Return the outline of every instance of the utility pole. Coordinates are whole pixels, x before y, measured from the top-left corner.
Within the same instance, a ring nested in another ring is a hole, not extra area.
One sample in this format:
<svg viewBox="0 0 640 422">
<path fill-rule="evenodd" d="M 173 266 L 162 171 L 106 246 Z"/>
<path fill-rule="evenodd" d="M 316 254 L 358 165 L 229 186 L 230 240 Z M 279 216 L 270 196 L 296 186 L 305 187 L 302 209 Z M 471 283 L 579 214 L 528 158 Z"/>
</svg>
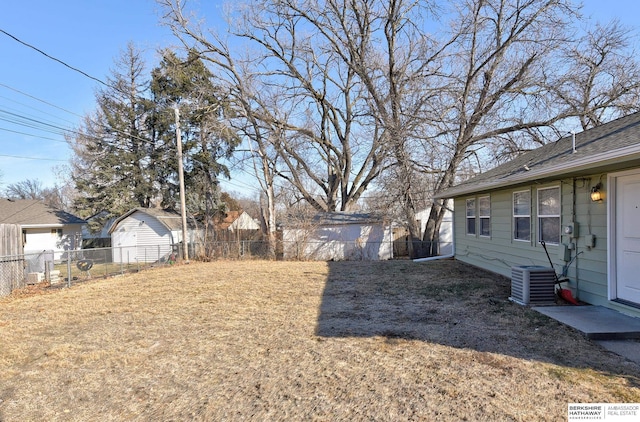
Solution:
<svg viewBox="0 0 640 422">
<path fill-rule="evenodd" d="M 182 145 L 180 127 L 179 111 L 177 107 L 174 109 L 175 113 L 176 136 L 177 140 L 178 171 L 181 209 L 182 231 L 183 255 L 183 259 L 187 262 L 189 261 L 188 246 L 186 211 L 186 204 L 185 193 L 183 168 Z"/>
</svg>

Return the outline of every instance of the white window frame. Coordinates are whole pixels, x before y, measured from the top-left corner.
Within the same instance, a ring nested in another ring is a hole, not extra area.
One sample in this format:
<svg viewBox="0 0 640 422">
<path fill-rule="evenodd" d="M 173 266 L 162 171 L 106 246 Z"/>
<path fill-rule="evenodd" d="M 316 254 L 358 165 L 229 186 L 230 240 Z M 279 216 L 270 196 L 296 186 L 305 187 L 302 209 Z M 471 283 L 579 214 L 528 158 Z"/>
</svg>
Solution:
<svg viewBox="0 0 640 422">
<path fill-rule="evenodd" d="M 466 225 L 465 230 L 466 235 L 471 236 L 477 236 L 477 202 L 476 198 L 468 198 L 465 202 L 465 213 L 466 217 L 465 221 Z M 469 232 L 469 226 L 470 220 L 473 220 L 473 232 Z M 473 207 L 470 210 L 469 203 L 473 201 Z M 473 211 L 473 215 L 469 215 L 469 210 Z"/>
<path fill-rule="evenodd" d="M 479 196 L 477 202 L 478 206 L 479 235 L 480 237 L 491 238 L 491 199 L 490 195 Z M 482 232 L 483 224 L 483 220 L 488 221 L 488 234 L 483 234 Z M 488 203 L 487 212 L 486 214 L 483 214 L 482 200 L 486 199 Z"/>
<path fill-rule="evenodd" d="M 536 199 L 537 221 L 537 242 L 541 244 L 542 238 L 542 224 L 541 219 L 546 218 L 557 218 L 558 222 L 558 241 L 553 241 L 545 240 L 545 243 L 553 245 L 558 245 L 561 241 L 561 211 L 562 205 L 561 203 L 562 199 L 561 186 L 550 186 L 543 188 L 538 188 L 536 192 Z M 558 214 L 542 214 L 540 211 L 540 193 L 543 191 L 547 191 L 550 190 L 557 190 L 558 194 Z"/>
<path fill-rule="evenodd" d="M 513 226 L 512 233 L 512 237 L 514 241 L 525 242 L 531 242 L 531 207 L 532 203 L 531 199 L 532 195 L 530 190 L 522 190 L 520 191 L 516 191 L 512 193 L 512 222 Z M 529 198 L 528 214 L 516 214 L 515 203 L 517 193 L 518 194 L 524 194 L 524 193 L 528 194 Z M 516 218 L 527 218 L 529 222 L 529 236 L 525 239 L 516 237 L 517 230 Z"/>
</svg>

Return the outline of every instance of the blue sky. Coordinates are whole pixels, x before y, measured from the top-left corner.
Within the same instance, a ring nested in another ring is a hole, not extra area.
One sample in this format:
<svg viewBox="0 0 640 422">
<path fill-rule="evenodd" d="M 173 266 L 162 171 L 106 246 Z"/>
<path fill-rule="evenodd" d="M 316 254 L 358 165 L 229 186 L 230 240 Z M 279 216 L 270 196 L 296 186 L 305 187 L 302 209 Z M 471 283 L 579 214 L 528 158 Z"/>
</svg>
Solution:
<svg viewBox="0 0 640 422">
<path fill-rule="evenodd" d="M 78 125 L 82 116 L 95 108 L 94 95 L 99 83 L 19 43 L 7 35 L 0 32 L 0 188 L 27 179 L 39 179 L 46 187 L 56 183 L 55 169 L 67 163 L 70 153 L 59 128 L 71 128 Z M 94 77 L 104 80 L 113 68 L 114 61 L 130 40 L 145 52 L 149 70 L 157 63 L 156 49 L 177 44 L 168 29 L 159 25 L 159 8 L 153 0 L 20 0 L 4 2 L 0 16 L 0 29 L 62 61 Z M 585 0 L 583 12 L 587 15 L 602 21 L 618 18 L 625 24 L 640 29 L 640 3 L 636 0 Z M 207 23 L 210 27 L 220 20 L 221 1 L 199 0 L 200 7 L 207 7 Z M 227 185 L 226 190 L 237 190 L 239 185 Z"/>
</svg>

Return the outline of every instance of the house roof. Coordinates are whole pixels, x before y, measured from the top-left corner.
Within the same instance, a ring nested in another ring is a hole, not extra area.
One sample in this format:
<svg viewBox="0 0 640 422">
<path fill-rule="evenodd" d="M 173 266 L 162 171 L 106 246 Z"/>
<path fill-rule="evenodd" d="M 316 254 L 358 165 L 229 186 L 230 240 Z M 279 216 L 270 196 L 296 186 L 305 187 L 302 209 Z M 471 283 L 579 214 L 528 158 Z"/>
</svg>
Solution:
<svg viewBox="0 0 640 422">
<path fill-rule="evenodd" d="M 122 221 L 136 212 L 144 213 L 155 218 L 170 231 L 174 231 L 181 230 L 182 226 L 181 221 L 181 216 L 178 212 L 171 210 L 165 210 L 157 208 L 143 208 L 139 207 L 130 210 L 115 220 L 109 230 L 111 234 Z M 195 228 L 191 221 L 187 221 L 187 226 L 191 229 Z"/>
<path fill-rule="evenodd" d="M 237 220 L 243 212 L 244 211 L 228 211 L 223 219 L 216 224 L 217 228 L 224 230 L 228 229 L 233 223 L 233 222 Z"/>
<path fill-rule="evenodd" d="M 72 214 L 49 206 L 38 200 L 11 200 L 0 197 L 0 223 L 18 224 L 24 227 L 57 226 L 75 224 L 84 224 L 86 221 Z"/>
<path fill-rule="evenodd" d="M 436 195 L 436 198 L 452 198 L 464 195 L 538 181 L 550 180 L 559 177 L 577 176 L 627 168 L 640 165 L 640 113 L 635 113 L 579 133 L 575 134 L 575 151 L 573 147 L 573 135 L 569 135 L 557 141 L 525 153 L 510 161 L 485 172 L 467 181 L 461 183 Z"/>
</svg>

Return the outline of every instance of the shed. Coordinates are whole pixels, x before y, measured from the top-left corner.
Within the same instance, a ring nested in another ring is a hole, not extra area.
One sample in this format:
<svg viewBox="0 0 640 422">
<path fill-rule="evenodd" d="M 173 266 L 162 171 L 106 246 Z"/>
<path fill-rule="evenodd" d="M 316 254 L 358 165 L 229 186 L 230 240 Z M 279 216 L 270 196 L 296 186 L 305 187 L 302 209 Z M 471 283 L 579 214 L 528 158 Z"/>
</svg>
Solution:
<svg viewBox="0 0 640 422">
<path fill-rule="evenodd" d="M 393 258 L 393 244 L 392 225 L 381 216 L 373 213 L 326 212 L 316 214 L 307 219 L 289 217 L 288 221 L 282 224 L 282 236 L 284 259 L 339 260 L 384 260 Z"/>
<path fill-rule="evenodd" d="M 134 208 L 116 219 L 109 230 L 113 252 L 113 261 L 118 263 L 151 262 L 161 261 L 167 259 L 171 253 L 176 252 L 177 245 L 182 242 L 182 235 L 181 214 L 172 210 L 164 210 L 156 208 Z M 195 241 L 196 235 L 195 226 L 188 224 L 188 243 Z"/>
<path fill-rule="evenodd" d="M 514 266 L 550 266 L 541 241 L 546 243 L 556 273 L 567 276 L 569 281 L 566 285 L 580 301 L 610 308 L 635 316 L 640 316 L 640 202 L 640 113 L 635 113 L 546 145 L 521 155 L 515 159 L 440 193 L 439 198 L 453 198 L 455 203 L 454 228 L 455 258 L 509 277 Z"/>
</svg>

